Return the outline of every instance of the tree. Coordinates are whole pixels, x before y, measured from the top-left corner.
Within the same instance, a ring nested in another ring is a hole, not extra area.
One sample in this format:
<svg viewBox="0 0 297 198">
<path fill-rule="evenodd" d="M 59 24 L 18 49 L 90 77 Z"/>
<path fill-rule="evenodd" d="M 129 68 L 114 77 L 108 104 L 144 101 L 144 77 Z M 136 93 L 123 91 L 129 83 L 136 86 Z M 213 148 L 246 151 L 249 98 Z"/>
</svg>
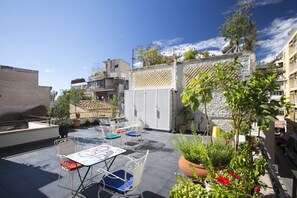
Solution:
<svg viewBox="0 0 297 198">
<path fill-rule="evenodd" d="M 149 66 L 161 64 L 173 62 L 175 56 L 165 56 L 160 53 L 160 47 L 151 44 L 144 48 L 142 48 L 136 49 L 136 59 L 138 59 L 143 63 L 143 67 L 149 67 Z"/>
<path fill-rule="evenodd" d="M 82 91 L 79 89 L 71 88 L 69 91 L 70 103 L 74 105 L 75 109 L 75 113 L 78 118 L 78 116 L 76 111 L 76 107 L 79 105 L 81 98 L 82 100 L 83 95 Z"/>
<path fill-rule="evenodd" d="M 280 101 L 270 100 L 270 94 L 279 89 L 279 86 L 277 80 L 280 74 L 269 70 L 266 74 L 259 72 L 254 72 L 247 78 L 243 80 L 239 79 L 237 74 L 238 70 L 242 65 L 235 59 L 234 61 L 227 63 L 225 62 L 216 64 L 216 70 L 215 79 L 216 89 L 221 90 L 223 95 L 226 99 L 226 106 L 231 112 L 231 119 L 233 122 L 233 133 L 235 136 L 235 148 L 237 151 L 239 138 L 239 134 L 243 129 L 243 124 L 246 123 L 249 130 L 251 130 L 251 125 L 255 120 L 261 130 L 267 130 L 269 127 L 269 122 L 277 120 L 276 116 L 278 115 L 281 107 L 286 107 L 288 113 L 289 112 L 290 104 L 286 102 L 286 98 L 283 96 Z"/>
<path fill-rule="evenodd" d="M 210 103 L 212 99 L 213 83 L 212 79 L 211 78 L 211 73 L 202 73 L 199 69 L 195 77 L 190 81 L 189 86 L 185 88 L 183 92 L 181 93 L 182 101 L 186 106 L 190 106 L 192 111 L 194 112 L 198 109 L 201 104 L 204 106 L 204 111 L 207 123 L 207 127 L 206 130 L 207 134 L 210 134 L 210 120 L 208 116 L 207 109 L 207 103 Z"/>
<path fill-rule="evenodd" d="M 228 40 L 231 42 L 231 46 L 235 46 L 234 52 L 238 52 L 241 51 L 240 46 L 242 43 L 242 49 L 245 50 L 250 50 L 248 51 L 254 50 L 256 39 L 256 32 L 255 22 L 253 22 L 250 18 L 252 15 L 251 9 L 252 5 L 251 6 L 251 1 L 245 0 L 240 0 L 237 5 L 235 10 L 234 10 L 232 15 L 227 16 L 225 22 L 222 26 L 219 27 L 221 36 L 222 36 L 226 39 L 224 40 Z"/>
<path fill-rule="evenodd" d="M 58 92 L 54 90 L 51 90 L 51 94 L 50 98 L 51 96 L 51 101 L 55 101 L 56 95 L 57 97 Z"/>
<path fill-rule="evenodd" d="M 69 109 L 70 111 L 70 106 L 69 108 L 70 102 L 70 95 L 67 91 L 63 91 L 61 95 L 58 97 L 57 102 L 53 110 L 54 117 L 56 118 L 57 124 L 62 125 L 64 125 L 68 123 L 70 114 Z"/>
<path fill-rule="evenodd" d="M 208 58 L 210 55 L 208 51 L 204 51 L 200 53 L 200 54 L 206 58 Z"/>
<path fill-rule="evenodd" d="M 198 50 L 196 49 L 191 49 L 187 51 L 184 53 L 184 60 L 186 60 L 195 59 L 198 52 Z"/>
<path fill-rule="evenodd" d="M 118 104 L 117 98 L 114 94 L 112 98 L 112 100 L 111 98 L 109 102 L 111 107 L 112 113 L 111 117 L 114 118 L 116 117 L 116 111 Z"/>
</svg>

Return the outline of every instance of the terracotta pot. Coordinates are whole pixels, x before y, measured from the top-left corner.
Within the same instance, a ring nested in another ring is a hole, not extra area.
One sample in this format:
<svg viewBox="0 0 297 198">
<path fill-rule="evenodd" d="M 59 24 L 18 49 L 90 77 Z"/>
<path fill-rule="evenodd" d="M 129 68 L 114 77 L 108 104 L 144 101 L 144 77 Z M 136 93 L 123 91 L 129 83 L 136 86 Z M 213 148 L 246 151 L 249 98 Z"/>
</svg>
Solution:
<svg viewBox="0 0 297 198">
<path fill-rule="evenodd" d="M 73 121 L 73 125 L 75 128 L 79 128 L 80 126 L 80 119 L 74 119 Z"/>
<path fill-rule="evenodd" d="M 203 166 L 190 162 L 183 157 L 185 156 L 181 156 L 179 160 L 179 166 L 181 171 L 188 177 L 193 177 L 193 170 L 194 168 L 194 172 L 199 176 L 197 177 L 206 178 L 207 174 L 208 174 L 207 170 L 205 170 Z"/>
</svg>

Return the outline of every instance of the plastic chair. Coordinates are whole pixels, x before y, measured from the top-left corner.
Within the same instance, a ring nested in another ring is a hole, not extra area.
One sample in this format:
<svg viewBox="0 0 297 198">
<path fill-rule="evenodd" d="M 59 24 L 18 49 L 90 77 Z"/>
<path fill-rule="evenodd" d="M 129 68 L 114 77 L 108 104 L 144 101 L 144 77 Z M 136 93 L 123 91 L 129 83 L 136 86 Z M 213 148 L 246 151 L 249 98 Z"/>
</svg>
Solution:
<svg viewBox="0 0 297 198">
<path fill-rule="evenodd" d="M 143 157 L 142 157 L 138 159 L 132 157 L 126 156 L 125 157 L 129 160 L 125 165 L 125 169 L 118 170 L 113 172 L 110 172 L 104 169 L 98 169 L 98 173 L 104 175 L 99 183 L 98 196 L 99 198 L 100 196 L 100 192 L 103 191 L 113 194 L 117 194 L 125 197 L 138 190 L 141 197 L 143 198 L 142 192 L 141 191 L 139 187 L 140 185 L 148 155 L 149 151 L 148 149 L 146 153 Z"/>
<path fill-rule="evenodd" d="M 65 156 L 76 152 L 76 139 L 74 138 L 61 138 L 63 139 L 58 139 L 54 141 L 54 145 L 58 156 L 60 161 L 61 170 L 59 174 L 57 185 L 58 187 L 61 176 L 61 174 L 63 170 L 67 172 L 69 176 L 70 188 L 72 192 L 73 190 L 73 177 L 74 171 L 84 166 L 80 164 L 71 160 L 67 159 Z"/>
</svg>

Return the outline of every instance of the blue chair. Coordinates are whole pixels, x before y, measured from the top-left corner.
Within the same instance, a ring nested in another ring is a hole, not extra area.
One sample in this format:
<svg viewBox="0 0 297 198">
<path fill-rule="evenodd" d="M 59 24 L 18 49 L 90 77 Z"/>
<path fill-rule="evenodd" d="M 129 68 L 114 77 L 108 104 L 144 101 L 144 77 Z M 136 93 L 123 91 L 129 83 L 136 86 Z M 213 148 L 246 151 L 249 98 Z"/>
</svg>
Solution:
<svg viewBox="0 0 297 198">
<path fill-rule="evenodd" d="M 125 196 L 125 197 L 132 194 L 133 193 L 138 190 L 141 197 L 143 198 L 143 196 L 139 187 L 140 185 L 144 170 L 145 165 L 149 151 L 147 150 L 146 154 L 142 157 L 138 159 L 132 157 L 126 156 L 125 157 L 129 160 L 125 165 L 125 169 L 118 170 L 113 172 L 110 172 L 102 168 L 98 170 L 98 174 L 103 174 L 103 176 L 100 182 L 99 181 L 98 197 L 100 197 L 100 192 L 103 191 L 107 192 L 114 195 L 115 194 Z"/>
<path fill-rule="evenodd" d="M 133 139 L 137 139 L 139 142 L 140 144 L 143 140 L 142 139 L 142 135 L 143 127 L 144 127 L 143 123 L 138 123 L 132 126 L 132 130 L 126 133 L 127 136 L 132 138 L 131 139 L 132 142 L 136 140 Z"/>
</svg>

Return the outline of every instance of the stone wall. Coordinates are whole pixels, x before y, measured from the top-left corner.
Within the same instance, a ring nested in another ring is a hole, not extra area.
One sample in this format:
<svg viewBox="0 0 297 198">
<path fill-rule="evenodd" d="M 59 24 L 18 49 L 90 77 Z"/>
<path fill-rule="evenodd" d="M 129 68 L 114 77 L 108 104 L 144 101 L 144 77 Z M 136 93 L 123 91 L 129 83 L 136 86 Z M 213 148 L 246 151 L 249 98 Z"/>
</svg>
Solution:
<svg viewBox="0 0 297 198">
<path fill-rule="evenodd" d="M 2 97 L 0 100 L 0 116 L 9 113 L 23 112 L 30 109 L 40 105 L 48 106 L 50 102 L 50 93 L 51 87 L 38 86 L 38 71 L 18 68 L 6 66 L 0 66 L 0 93 Z"/>
</svg>

